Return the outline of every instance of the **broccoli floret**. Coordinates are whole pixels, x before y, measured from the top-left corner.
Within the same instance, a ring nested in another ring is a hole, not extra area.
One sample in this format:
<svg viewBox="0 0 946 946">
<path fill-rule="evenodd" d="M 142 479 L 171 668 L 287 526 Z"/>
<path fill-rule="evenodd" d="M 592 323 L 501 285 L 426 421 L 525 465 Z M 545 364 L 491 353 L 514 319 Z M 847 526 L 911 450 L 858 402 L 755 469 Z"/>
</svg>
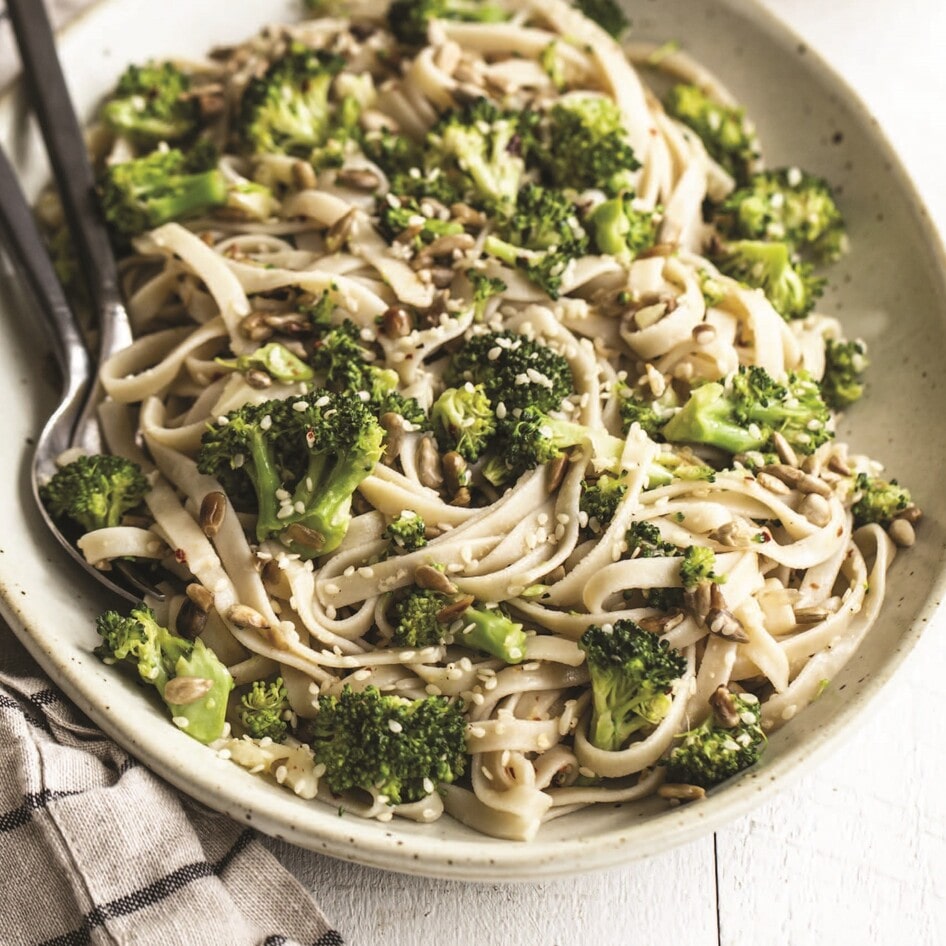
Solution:
<svg viewBox="0 0 946 946">
<path fill-rule="evenodd" d="M 138 465 L 128 459 L 113 455 L 83 455 L 59 469 L 40 490 L 41 499 L 53 519 L 70 519 L 87 532 L 119 525 L 124 514 L 140 505 L 150 486 Z"/>
<path fill-rule="evenodd" d="M 847 243 L 843 219 L 828 184 L 825 180 L 795 168 L 784 168 L 753 175 L 747 184 L 729 195 L 720 206 L 715 218 L 716 227 L 729 239 L 770 240 L 788 243 L 794 251 L 822 262 L 837 260 L 843 253 Z"/>
<path fill-rule="evenodd" d="M 588 220 L 594 244 L 599 253 L 611 255 L 623 263 L 629 263 L 643 251 L 655 245 L 657 232 L 657 218 L 653 211 L 634 210 L 632 194 L 624 193 L 601 203 L 592 212 Z"/>
<path fill-rule="evenodd" d="M 579 191 L 591 188 L 599 189 L 614 197 L 632 186 L 631 174 L 641 166 L 629 143 L 619 107 L 609 98 L 588 95 L 570 97 L 553 107 L 549 112 L 546 133 L 548 144 L 539 150 L 539 159 L 547 183 L 556 188 L 572 188 Z"/>
<path fill-rule="evenodd" d="M 445 452 L 455 450 L 466 460 L 473 462 L 484 452 L 496 430 L 496 419 L 493 407 L 483 386 L 467 383 L 457 388 L 447 388 L 434 403 L 430 412 L 432 426 L 441 450 Z"/>
<path fill-rule="evenodd" d="M 260 542 L 273 535 L 306 559 L 335 550 L 348 530 L 353 492 L 381 458 L 383 451 L 383 429 L 361 400 L 318 389 L 303 399 L 289 401 L 275 400 L 245 405 L 226 415 L 224 422 L 211 424 L 203 436 L 197 460 L 199 471 L 217 477 L 226 492 L 243 495 L 243 477 L 250 480 L 257 503 L 256 537 Z"/>
<path fill-rule="evenodd" d="M 573 0 L 573 5 L 587 17 L 597 23 L 614 38 L 620 38 L 630 25 L 629 21 L 623 10 L 615 0 Z"/>
<path fill-rule="evenodd" d="M 454 182 L 458 192 L 475 205 L 498 211 L 511 212 L 516 203 L 526 166 L 526 157 L 533 148 L 538 115 L 532 112 L 501 109 L 485 98 L 479 98 L 444 114 L 428 134 L 425 149 L 425 164 L 427 168 L 438 168 Z"/>
<path fill-rule="evenodd" d="M 111 165 L 106 171 L 99 185 L 101 204 L 105 218 L 113 232 L 120 237 L 129 238 L 168 222 L 195 216 L 226 204 L 228 200 L 229 190 L 223 174 L 216 166 L 216 154 L 212 148 L 202 146 L 188 153 L 176 148 L 154 151 L 142 157 Z"/>
<path fill-rule="evenodd" d="M 464 625 L 454 637 L 455 643 L 474 650 L 481 651 L 503 660 L 508 664 L 518 664 L 526 657 L 527 637 L 521 624 L 512 620 L 501 607 L 481 608 L 469 607 L 461 615 Z"/>
<path fill-rule="evenodd" d="M 363 135 L 361 143 L 362 151 L 368 159 L 377 164 L 389 179 L 393 193 L 402 193 L 401 189 L 394 184 L 395 179 L 408 178 L 412 169 L 418 169 L 418 178 L 423 160 L 423 147 L 413 138 L 383 129 Z M 408 193 L 414 196 L 414 190 L 409 188 Z"/>
<path fill-rule="evenodd" d="M 593 429 L 584 425 L 553 416 L 534 407 L 526 407 L 497 421 L 497 433 L 481 472 L 492 485 L 500 486 L 517 478 L 527 470 L 559 458 L 574 447 L 590 442 L 596 469 L 620 473 L 620 462 L 625 446 L 624 440 L 612 436 L 603 430 Z"/>
<path fill-rule="evenodd" d="M 435 791 L 439 784 L 449 784 L 463 773 L 466 763 L 466 727 L 462 704 L 437 696 L 411 700 L 382 693 L 372 685 L 358 692 L 345 685 L 340 696 L 321 696 L 317 714 L 307 725 L 315 760 L 326 767 L 325 781 L 336 795 L 354 789 L 377 792 L 393 804 L 418 801 Z"/>
<path fill-rule="evenodd" d="M 421 203 L 413 197 L 400 197 L 389 193 L 377 199 L 378 227 L 383 236 L 390 242 L 400 239 L 402 241 L 408 237 L 416 250 L 442 236 L 464 233 L 464 226 L 455 220 L 445 220 L 425 214 Z"/>
<path fill-rule="evenodd" d="M 869 364 L 866 345 L 861 341 L 834 340 L 829 338 L 826 342 L 825 351 L 825 369 L 820 384 L 825 402 L 834 410 L 842 410 L 855 402 L 863 395 L 864 387 L 863 376 Z"/>
<path fill-rule="evenodd" d="M 626 484 L 618 478 L 604 474 L 592 482 L 587 481 L 583 482 L 579 505 L 579 510 L 587 515 L 589 528 L 594 532 L 601 531 L 613 518 L 618 505 L 626 492 Z"/>
<path fill-rule="evenodd" d="M 694 130 L 702 141 L 709 155 L 727 171 L 740 186 L 746 183 L 760 158 L 760 144 L 754 127 L 748 119 L 742 107 L 725 105 L 711 99 L 704 90 L 693 84 L 678 84 L 671 89 L 667 96 L 665 104 L 668 112 Z"/>
<path fill-rule="evenodd" d="M 687 664 L 685 657 L 656 635 L 644 630 L 631 620 L 622 619 L 609 626 L 590 625 L 577 642 L 585 654 L 592 685 L 592 715 L 589 730 L 589 739 L 596 747 L 611 751 L 619 751 L 633 734 L 646 727 L 658 724 L 670 709 L 673 685 L 685 674 Z"/>
<path fill-rule="evenodd" d="M 723 245 L 714 259 L 722 272 L 753 288 L 760 288 L 777 312 L 787 321 L 804 318 L 812 309 L 816 300 L 823 292 L 826 280 L 815 275 L 811 264 L 793 258 L 792 251 L 786 243 L 757 240 L 738 240 Z"/>
<path fill-rule="evenodd" d="M 478 270 L 468 269 L 465 274 L 471 285 L 473 293 L 474 321 L 481 321 L 485 314 L 487 304 L 492 297 L 501 294 L 507 290 L 507 284 L 501 279 L 494 277 L 490 277 Z"/>
<path fill-rule="evenodd" d="M 689 546 L 684 550 L 682 560 L 680 564 L 680 581 L 685 589 L 692 590 L 703 582 L 715 582 L 720 583 L 725 580 L 725 576 L 717 575 L 714 570 L 716 563 L 715 553 L 712 549 L 702 546 Z"/>
<path fill-rule="evenodd" d="M 129 66 L 120 78 L 114 90 L 102 109 L 102 118 L 109 128 L 145 145 L 153 145 L 163 141 L 176 142 L 191 137 L 198 128 L 199 116 L 196 99 L 189 96 L 190 78 L 171 62 Z"/>
<path fill-rule="evenodd" d="M 326 146 L 330 139 L 347 138 L 353 130 L 342 126 L 343 110 L 335 108 L 330 101 L 331 86 L 336 75 L 344 68 L 345 62 L 341 57 L 322 50 L 311 49 L 295 42 L 286 53 L 270 65 L 264 74 L 250 79 L 241 99 L 238 132 L 245 148 L 252 153 L 286 154 L 305 159 L 312 156 L 315 150 Z"/>
<path fill-rule="evenodd" d="M 450 596 L 433 590 L 413 587 L 394 599 L 389 616 L 394 630 L 392 641 L 396 646 L 418 648 L 441 645 L 445 642 L 450 626 L 457 621 L 463 621 L 462 629 L 454 635 L 453 642 L 471 649 L 484 652 L 503 660 L 508 664 L 518 664 L 525 658 L 527 637 L 521 624 L 512 620 L 502 608 L 486 608 L 470 605 L 458 612 L 457 607 L 461 595 Z"/>
<path fill-rule="evenodd" d="M 300 314 L 304 316 L 308 327 L 317 333 L 320 338 L 327 333 L 333 326 L 332 317 L 336 307 L 334 298 L 332 293 L 326 290 L 311 301 L 299 302 L 297 306 Z"/>
<path fill-rule="evenodd" d="M 659 432 L 661 427 L 664 422 L 664 418 L 656 409 L 653 401 L 648 401 L 638 395 L 624 384 L 617 386 L 616 395 L 619 400 L 619 411 L 622 422 L 622 430 L 626 434 L 634 423 L 638 424 L 643 431 L 652 439 L 660 439 Z"/>
<path fill-rule="evenodd" d="M 276 381 L 287 383 L 310 381 L 314 376 L 313 369 L 283 345 L 277 342 L 270 342 L 251 353 L 241 355 L 233 359 L 216 358 L 215 362 L 222 367 L 245 374 L 253 370 L 264 372 Z"/>
<path fill-rule="evenodd" d="M 329 329 L 314 345 L 311 361 L 313 368 L 324 377 L 324 386 L 331 391 L 360 399 L 377 418 L 389 412 L 398 414 L 410 423 L 425 429 L 429 423 L 426 414 L 416 399 L 405 397 L 398 392 L 398 374 L 393 370 L 372 365 L 370 352 L 362 346 L 360 329 L 349 318 L 342 323 Z"/>
<path fill-rule="evenodd" d="M 628 549 L 628 555 L 632 558 L 643 558 L 676 556 L 680 554 L 680 549 L 671 543 L 664 540 L 657 526 L 650 521 L 638 521 L 633 523 L 626 533 L 625 539 Z"/>
<path fill-rule="evenodd" d="M 912 498 L 909 490 L 899 485 L 896 480 L 886 481 L 876 476 L 860 473 L 856 478 L 854 486 L 856 499 L 852 507 L 855 526 L 860 526 L 871 523 L 887 525 L 900 513 L 912 505 Z"/>
<path fill-rule="evenodd" d="M 671 751 L 667 760 L 667 780 L 672 783 L 689 784 L 709 789 L 756 763 L 760 757 L 767 740 L 760 724 L 761 710 L 758 699 L 754 695 L 730 693 L 732 708 L 738 720 L 735 725 L 726 725 L 715 709 L 700 726 L 680 736 L 681 741 Z"/>
<path fill-rule="evenodd" d="M 234 683 L 227 668 L 200 639 L 190 640 L 178 636 L 158 623 L 152 610 L 143 603 L 131 609 L 127 617 L 114 610 L 105 611 L 97 620 L 96 628 L 102 640 L 94 652 L 108 662 L 123 662 L 136 666 L 141 680 L 154 686 L 167 706 L 176 725 L 189 735 L 206 744 L 223 734 L 228 697 Z"/>
<path fill-rule="evenodd" d="M 714 446 L 733 454 L 757 450 L 769 450 L 774 433 L 779 432 L 796 451 L 807 455 L 834 436 L 827 426 L 830 414 L 822 398 L 818 384 L 802 371 L 789 375 L 785 384 L 777 383 L 762 367 L 741 367 L 722 382 L 711 382 L 694 389 L 686 403 L 663 427 L 661 432 L 668 441 L 699 443 Z"/>
<path fill-rule="evenodd" d="M 475 22 L 500 22 L 509 18 L 509 13 L 500 5 L 480 0 L 395 0 L 389 7 L 387 17 L 388 27 L 398 40 L 406 45 L 419 46 L 426 44 L 428 25 L 431 19 L 442 19 Z"/>
<path fill-rule="evenodd" d="M 385 528 L 383 536 L 389 543 L 389 547 L 392 553 L 415 551 L 427 544 L 425 520 L 413 510 L 402 510 L 398 517 L 392 520 Z"/>
<path fill-rule="evenodd" d="M 249 691 L 242 696 L 240 702 L 239 719 L 248 735 L 255 739 L 269 738 L 276 743 L 281 742 L 285 737 L 289 726 L 284 716 L 290 708 L 287 691 L 282 678 L 278 677 L 272 681 L 255 681 Z"/>
<path fill-rule="evenodd" d="M 482 386 L 493 405 L 504 404 L 507 413 L 529 406 L 542 410 L 554 410 L 560 407 L 562 400 L 574 392 L 574 379 L 567 360 L 549 347 L 509 330 L 472 335 L 451 358 L 444 377 L 446 384 L 458 387 L 467 382 Z"/>
<path fill-rule="evenodd" d="M 489 234 L 484 245 L 485 252 L 511 266 L 521 269 L 529 279 L 555 300 L 558 296 L 564 274 L 572 261 L 585 255 L 588 249 L 588 237 L 579 219 L 575 205 L 566 192 L 528 183 L 522 188 L 514 211 L 497 219 L 497 234 Z"/>
</svg>

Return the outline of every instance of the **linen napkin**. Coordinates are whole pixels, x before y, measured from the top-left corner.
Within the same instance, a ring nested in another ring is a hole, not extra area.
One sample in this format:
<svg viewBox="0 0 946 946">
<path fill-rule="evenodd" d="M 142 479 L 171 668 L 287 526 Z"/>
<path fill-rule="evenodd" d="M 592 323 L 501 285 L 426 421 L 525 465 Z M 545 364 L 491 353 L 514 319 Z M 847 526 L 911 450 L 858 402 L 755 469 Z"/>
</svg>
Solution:
<svg viewBox="0 0 946 946">
<path fill-rule="evenodd" d="M 252 830 L 183 797 L 148 771 L 85 719 L 47 679 L 0 672 L 0 940 L 5 946 L 245 946 L 338 946 L 345 941 L 330 927 L 306 890 L 261 844 Z"/>
</svg>

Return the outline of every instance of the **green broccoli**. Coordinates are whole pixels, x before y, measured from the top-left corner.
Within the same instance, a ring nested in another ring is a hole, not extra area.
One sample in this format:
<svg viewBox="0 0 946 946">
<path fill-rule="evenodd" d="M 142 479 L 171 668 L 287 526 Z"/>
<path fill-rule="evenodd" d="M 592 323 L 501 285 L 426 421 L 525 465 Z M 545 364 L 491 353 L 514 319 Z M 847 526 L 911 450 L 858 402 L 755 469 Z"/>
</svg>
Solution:
<svg viewBox="0 0 946 946">
<path fill-rule="evenodd" d="M 715 446 L 732 454 L 761 450 L 771 451 L 773 435 L 778 431 L 796 451 L 807 455 L 832 438 L 834 433 L 826 426 L 831 414 L 822 399 L 819 385 L 802 371 L 790 375 L 784 384 L 777 383 L 762 367 L 741 367 L 724 381 L 708 383 L 694 389 L 686 403 L 662 428 L 661 433 L 667 441 L 697 443 Z"/>
<path fill-rule="evenodd" d="M 114 132 L 125 135 L 142 144 L 152 146 L 160 142 L 177 142 L 191 137 L 198 130 L 199 116 L 197 100 L 190 96 L 190 77 L 170 62 L 128 65 L 102 109 L 103 122 Z"/>
<path fill-rule="evenodd" d="M 294 43 L 285 54 L 271 63 L 263 75 L 250 78 L 241 100 L 237 131 L 245 149 L 252 153 L 285 154 L 304 159 L 309 158 L 332 141 L 339 143 L 352 135 L 355 130 L 349 110 L 332 104 L 330 94 L 334 77 L 345 67 L 344 59 L 327 51 L 311 49 L 300 43 Z"/>
<path fill-rule="evenodd" d="M 591 213 L 587 221 L 592 234 L 592 242 L 599 253 L 611 255 L 624 264 L 629 263 L 642 252 L 652 247 L 656 241 L 658 220 L 654 211 L 634 210 L 632 194 L 624 193 L 600 203 Z"/>
<path fill-rule="evenodd" d="M 512 212 L 516 204 L 526 167 L 526 159 L 533 148 L 538 116 L 535 112 L 501 109 L 485 98 L 479 98 L 444 114 L 427 135 L 425 147 L 425 168 L 437 168 L 453 182 L 457 193 L 474 205 L 494 211 Z"/>
<path fill-rule="evenodd" d="M 605 191 L 610 196 L 616 196 L 632 188 L 632 173 L 640 167 L 629 142 L 619 107 L 612 99 L 595 95 L 576 95 L 554 105 L 548 114 L 546 133 L 547 144 L 539 149 L 538 158 L 546 183 L 555 188 L 571 188 L 579 191 L 593 188 Z"/>
<path fill-rule="evenodd" d="M 554 299 L 558 297 L 563 278 L 569 265 L 587 253 L 589 242 L 588 237 L 579 219 L 576 206 L 565 191 L 528 183 L 520 190 L 514 210 L 497 218 L 497 232 L 487 236 L 484 246 L 485 253 L 523 271 L 530 280 Z"/>
<path fill-rule="evenodd" d="M 483 0 L 393 0 L 388 9 L 387 18 L 388 27 L 398 40 L 406 45 L 421 46 L 427 43 L 428 23 L 433 19 L 439 19 L 478 22 L 500 22 L 509 18 L 509 14 L 501 5 Z"/>
<path fill-rule="evenodd" d="M 233 371 L 245 374 L 253 370 L 262 371 L 275 380 L 284 383 L 303 382 L 312 380 L 314 376 L 313 369 L 283 345 L 277 342 L 270 342 L 251 353 L 241 355 L 233 359 L 215 358 L 216 364 Z"/>
<path fill-rule="evenodd" d="M 735 719 L 724 721 L 715 709 L 700 726 L 678 737 L 681 741 L 672 749 L 666 761 L 668 782 L 711 788 L 758 762 L 767 740 L 761 726 L 761 709 L 758 699 L 750 693 L 729 693 Z"/>
<path fill-rule="evenodd" d="M 816 300 L 823 292 L 826 280 L 815 275 L 811 264 L 795 259 L 787 243 L 758 240 L 737 240 L 722 245 L 714 259 L 721 272 L 753 288 L 760 288 L 777 312 L 787 321 L 804 318 L 812 309 Z"/>
<path fill-rule="evenodd" d="M 590 625 L 580 637 L 578 645 L 584 653 L 591 678 L 592 696 L 592 713 L 588 736 L 592 744 L 607 751 L 619 751 L 633 734 L 644 728 L 657 725 L 669 711 L 674 684 L 685 674 L 687 663 L 685 657 L 656 635 L 645 631 L 630 619 L 622 619 L 609 626 Z"/>
<path fill-rule="evenodd" d="M 614 0 L 572 0 L 574 6 L 581 11 L 584 15 L 598 24 L 613 37 L 617 39 L 627 30 L 630 24 L 628 19 L 620 5 Z"/>
<path fill-rule="evenodd" d="M 490 277 L 478 270 L 468 269 L 465 274 L 471 285 L 473 293 L 474 320 L 478 322 L 483 320 L 489 300 L 495 296 L 500 295 L 508 289 L 507 284 L 503 280 L 495 277 Z"/>
<path fill-rule="evenodd" d="M 229 188 L 223 175 L 216 165 L 216 154 L 211 147 L 201 147 L 186 153 L 180 149 L 156 150 L 144 156 L 109 166 L 99 184 L 101 206 L 109 227 L 120 238 L 130 238 L 168 222 L 195 216 L 226 204 L 229 196 Z"/>
<path fill-rule="evenodd" d="M 619 411 L 622 423 L 622 430 L 626 434 L 635 422 L 651 439 L 660 440 L 660 429 L 666 418 L 656 409 L 654 401 L 649 401 L 637 394 L 625 384 L 618 384 L 615 393 L 618 399 Z"/>
<path fill-rule="evenodd" d="M 52 517 L 57 520 L 66 519 L 72 520 L 86 532 L 119 525 L 124 515 L 141 504 L 150 486 L 138 465 L 123 457 L 112 455 L 83 455 L 59 469 L 40 490 L 40 498 Z"/>
<path fill-rule="evenodd" d="M 864 387 L 863 376 L 869 364 L 865 342 L 858 340 L 849 341 L 828 338 L 825 347 L 825 370 L 820 382 L 821 390 L 825 401 L 832 409 L 840 411 L 854 403 L 863 395 Z"/>
<path fill-rule="evenodd" d="M 672 557 L 680 554 L 680 549 L 671 543 L 664 540 L 658 528 L 654 523 L 645 520 L 634 522 L 626 533 L 625 540 L 628 547 L 628 554 L 630 558 Z"/>
<path fill-rule="evenodd" d="M 516 479 L 526 471 L 565 455 L 572 448 L 590 442 L 596 467 L 614 473 L 622 471 L 620 463 L 625 447 L 625 441 L 600 430 L 550 415 L 534 407 L 525 407 L 497 421 L 497 432 L 486 460 L 481 470 L 483 476 L 495 486 L 501 486 Z"/>
<path fill-rule="evenodd" d="M 427 545 L 426 530 L 426 525 L 423 518 L 412 510 L 402 510 L 400 515 L 387 524 L 382 536 L 388 541 L 390 551 L 395 554 L 414 551 Z"/>
<path fill-rule="evenodd" d="M 602 531 L 613 518 L 618 505 L 626 492 L 626 484 L 619 478 L 603 474 L 593 481 L 583 481 L 579 503 L 579 510 L 588 516 L 588 526 L 592 532 Z"/>
<path fill-rule="evenodd" d="M 912 498 L 909 490 L 899 485 L 896 480 L 886 481 L 879 477 L 861 473 L 855 478 L 854 489 L 855 502 L 852 507 L 855 526 L 860 526 L 871 523 L 887 525 L 902 512 L 912 505 Z"/>
<path fill-rule="evenodd" d="M 459 387 L 466 382 L 481 386 L 493 405 L 503 404 L 507 414 L 519 408 L 532 407 L 542 410 L 556 410 L 563 400 L 574 392 L 573 374 L 567 360 L 548 346 L 510 330 L 474 334 L 452 356 L 443 377 L 448 385 Z"/>
<path fill-rule="evenodd" d="M 725 576 L 716 574 L 714 570 L 716 563 L 715 551 L 707 547 L 694 545 L 685 548 L 680 566 L 680 582 L 686 590 L 693 590 L 700 584 L 704 582 L 713 582 L 720 583 L 725 581 Z"/>
<path fill-rule="evenodd" d="M 678 84 L 671 88 L 664 103 L 668 113 L 693 129 L 702 141 L 709 155 L 735 179 L 738 185 L 746 184 L 760 159 L 760 145 L 754 126 L 747 118 L 744 109 L 738 106 L 728 106 L 713 100 L 704 90 L 694 84 Z"/>
<path fill-rule="evenodd" d="M 317 762 L 325 766 L 325 779 L 331 791 L 339 795 L 354 789 L 378 793 L 392 805 L 418 801 L 434 792 L 439 784 L 449 784 L 463 773 L 466 763 L 466 725 L 461 704 L 436 695 L 414 700 L 382 693 L 372 685 L 358 692 L 345 685 L 340 696 L 320 696 L 316 717 L 306 723 L 310 744 Z"/>
<path fill-rule="evenodd" d="M 432 406 L 430 414 L 432 426 L 441 451 L 455 450 L 466 460 L 473 462 L 485 451 L 496 429 L 496 419 L 493 407 L 483 386 L 467 382 L 460 387 L 445 389 Z"/>
<path fill-rule="evenodd" d="M 284 739 L 288 730 L 288 725 L 285 715 L 290 708 L 287 691 L 282 678 L 278 677 L 272 681 L 255 681 L 240 700 L 239 718 L 247 734 L 256 739 L 268 738 L 277 743 Z"/>
<path fill-rule="evenodd" d="M 428 245 L 440 237 L 464 233 L 464 226 L 455 220 L 445 220 L 424 213 L 422 202 L 411 196 L 399 197 L 390 192 L 377 200 L 378 229 L 391 244 L 396 240 L 404 240 L 407 236 L 416 250 Z"/>
<path fill-rule="evenodd" d="M 820 262 L 828 262 L 838 259 L 845 251 L 847 242 L 843 220 L 829 185 L 825 180 L 795 168 L 784 168 L 754 174 L 745 186 L 733 192 L 720 205 L 714 217 L 717 228 L 729 239 L 785 241 L 796 252 Z"/>
<path fill-rule="evenodd" d="M 152 610 L 143 603 L 131 609 L 127 617 L 113 610 L 106 611 L 97 619 L 96 628 L 102 640 L 94 652 L 108 663 L 126 662 L 136 667 L 139 675 L 143 681 L 154 686 L 169 709 L 173 722 L 187 734 L 204 743 L 212 742 L 223 734 L 228 697 L 234 683 L 227 668 L 200 639 L 190 640 L 178 636 L 158 623 Z"/>
<path fill-rule="evenodd" d="M 361 400 L 319 389 L 298 400 L 272 400 L 240 407 L 206 429 L 197 458 L 199 471 L 217 477 L 227 494 L 245 496 L 245 479 L 249 479 L 257 504 L 256 536 L 260 542 L 273 535 L 302 557 L 310 558 L 335 550 L 345 536 L 350 521 L 352 496 L 359 485 L 370 473 L 383 454 L 383 429 Z"/>
<path fill-rule="evenodd" d="M 509 664 L 518 664 L 525 658 L 527 637 L 521 624 L 512 620 L 501 607 L 491 608 L 477 607 L 472 603 L 458 611 L 457 607 L 463 596 L 451 596 L 434 590 L 412 587 L 394 598 L 390 611 L 390 619 L 394 632 L 392 640 L 396 646 L 415 648 L 437 646 L 444 643 L 454 622 L 463 622 L 459 631 L 453 635 L 453 643 L 492 655 Z"/>
<path fill-rule="evenodd" d="M 324 386 L 331 391 L 361 399 L 377 418 L 389 412 L 398 414 L 416 427 L 427 428 L 428 422 L 427 415 L 416 399 L 402 396 L 397 390 L 399 379 L 395 370 L 373 365 L 371 353 L 362 345 L 360 328 L 351 320 L 346 318 L 340 325 L 333 326 L 316 341 L 310 360 L 312 366 L 324 379 Z"/>
</svg>

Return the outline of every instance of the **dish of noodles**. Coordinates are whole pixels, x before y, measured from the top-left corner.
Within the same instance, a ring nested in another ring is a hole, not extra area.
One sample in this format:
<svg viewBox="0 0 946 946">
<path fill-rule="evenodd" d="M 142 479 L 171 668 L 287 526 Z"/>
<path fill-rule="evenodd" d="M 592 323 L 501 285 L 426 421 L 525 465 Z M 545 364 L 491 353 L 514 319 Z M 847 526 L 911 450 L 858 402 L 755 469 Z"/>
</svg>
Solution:
<svg viewBox="0 0 946 946">
<path fill-rule="evenodd" d="M 599 24 L 566 3 L 435 5 L 399 0 L 389 9 L 353 4 L 351 18 L 314 13 L 197 58 L 142 58 L 104 97 L 90 135 L 136 340 L 102 367 L 102 422 L 112 459 L 65 457 L 45 499 L 66 520 L 85 489 L 113 490 L 110 521 L 78 516 L 81 552 L 100 568 L 130 557 L 165 594 L 95 612 L 81 651 L 88 666 L 105 659 L 95 679 L 153 684 L 121 686 L 158 721 L 187 757 L 202 759 L 225 786 L 225 810 L 265 797 L 261 825 L 276 832 L 304 821 L 300 803 L 347 815 L 342 832 L 370 838 L 371 819 L 410 840 L 457 831 L 541 845 L 556 827 L 624 808 L 628 821 L 686 815 L 769 770 L 769 751 L 812 702 L 828 699 L 882 611 L 891 564 L 923 535 L 920 511 L 896 468 L 838 431 L 841 419 L 869 409 L 873 351 L 831 305 L 835 267 L 856 266 L 857 240 L 849 247 L 844 190 L 799 163 L 771 163 L 753 115 L 709 70 L 675 45 L 646 45 L 596 8 Z M 344 851 L 321 824 L 301 842 L 390 867 L 390 857 Z M 58 210 L 47 194 L 39 213 L 55 236 Z"/>
</svg>

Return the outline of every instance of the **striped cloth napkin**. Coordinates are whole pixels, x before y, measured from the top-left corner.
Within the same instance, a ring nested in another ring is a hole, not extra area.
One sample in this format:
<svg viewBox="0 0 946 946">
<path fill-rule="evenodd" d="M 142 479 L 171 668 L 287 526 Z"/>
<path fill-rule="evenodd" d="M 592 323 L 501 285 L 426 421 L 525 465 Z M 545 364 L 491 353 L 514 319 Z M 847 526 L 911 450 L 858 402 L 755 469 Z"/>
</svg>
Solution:
<svg viewBox="0 0 946 946">
<path fill-rule="evenodd" d="M 337 946 L 345 941 L 328 925 L 306 890 L 259 842 L 254 831 L 181 796 L 138 763 L 83 717 L 47 679 L 0 673 L 0 941 L 6 946 L 259 946 Z M 15 646 L 4 627 L 2 644 Z"/>
</svg>

